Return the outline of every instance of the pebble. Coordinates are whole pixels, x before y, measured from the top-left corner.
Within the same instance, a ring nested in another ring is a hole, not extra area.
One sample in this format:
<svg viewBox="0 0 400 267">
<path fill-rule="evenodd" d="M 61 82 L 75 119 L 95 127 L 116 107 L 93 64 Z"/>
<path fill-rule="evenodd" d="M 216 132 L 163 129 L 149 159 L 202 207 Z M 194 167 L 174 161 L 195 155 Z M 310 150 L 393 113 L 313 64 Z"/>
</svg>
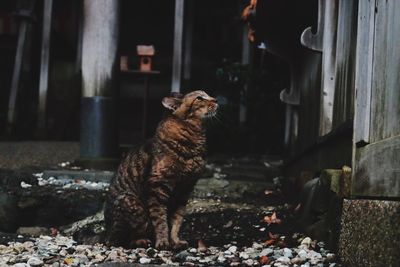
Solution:
<svg viewBox="0 0 400 267">
<path fill-rule="evenodd" d="M 25 182 L 23 180 L 20 184 L 21 188 L 28 188 L 32 187 L 32 185 Z"/>
<path fill-rule="evenodd" d="M 249 255 L 245 252 L 240 252 L 239 255 L 239 257 L 246 260 L 247 259 L 249 259 Z"/>
<path fill-rule="evenodd" d="M 188 256 L 190 256 L 190 253 L 185 250 L 183 251 L 182 251 L 175 255 L 175 259 L 176 258 L 180 261 L 185 261 Z"/>
<path fill-rule="evenodd" d="M 262 249 L 263 247 L 263 245 L 255 242 L 253 242 L 252 247 L 252 248 L 257 249 Z"/>
<path fill-rule="evenodd" d="M 151 259 L 142 257 L 142 258 L 139 259 L 139 263 L 142 264 L 149 264 L 151 261 Z"/>
<path fill-rule="evenodd" d="M 222 263 L 226 261 L 226 258 L 222 255 L 220 254 L 217 259 L 218 262 Z"/>
<path fill-rule="evenodd" d="M 306 259 L 308 254 L 305 250 L 301 250 L 298 252 L 298 256 L 303 259 Z"/>
<path fill-rule="evenodd" d="M 274 254 L 274 250 L 270 248 L 265 248 L 267 249 L 263 249 L 260 254 L 260 256 L 269 256 L 273 254 Z"/>
<path fill-rule="evenodd" d="M 32 267 L 38 266 L 42 266 L 44 263 L 43 261 L 35 257 L 31 257 L 33 258 L 30 258 L 27 262 L 28 265 Z"/>
<path fill-rule="evenodd" d="M 287 257 L 280 257 L 277 259 L 277 263 L 278 262 L 286 264 L 290 264 L 291 262 L 291 260 Z"/>
<path fill-rule="evenodd" d="M 297 265 L 305 263 L 306 259 L 304 258 L 296 257 L 292 259 L 291 258 L 291 263 L 293 264 L 297 264 Z"/>
<path fill-rule="evenodd" d="M 309 248 L 311 244 L 312 241 L 310 237 L 308 237 L 304 238 L 301 242 L 301 246 L 302 245 L 308 246 L 306 247 Z"/>
<path fill-rule="evenodd" d="M 239 247 L 236 243 L 232 242 L 224 247 L 216 247 L 210 246 L 205 254 L 194 248 L 187 249 L 175 254 L 170 251 L 158 251 L 153 248 L 124 249 L 119 247 L 114 247 L 108 248 L 102 244 L 88 245 L 79 245 L 71 238 L 59 234 L 56 236 L 42 236 L 35 238 L 23 243 L 15 242 L 11 242 L 6 246 L 0 244 L 0 266 L 31 267 L 44 267 L 44 265 L 52 267 L 71 266 L 94 266 L 107 261 L 118 262 L 124 262 L 146 264 L 153 264 L 181 265 L 190 267 L 199 266 L 216 266 L 220 265 L 229 266 L 259 266 L 264 263 L 258 262 L 261 257 L 268 257 L 269 260 L 264 262 L 276 267 L 293 266 L 301 266 L 305 267 L 316 266 L 326 266 L 333 267 L 337 266 L 335 262 L 336 256 L 325 249 L 323 253 L 308 249 L 294 248 L 287 247 L 282 249 L 272 246 L 266 247 L 262 244 L 254 243 L 249 247 Z M 300 244 L 304 239 L 298 241 Z"/>
<path fill-rule="evenodd" d="M 235 253 L 237 250 L 237 246 L 230 246 L 228 249 L 228 251 L 232 252 L 230 253 Z"/>
<path fill-rule="evenodd" d="M 287 248 L 284 248 L 283 251 L 283 256 L 286 257 L 291 258 L 293 257 L 292 250 Z"/>
<path fill-rule="evenodd" d="M 244 263 L 244 264 L 248 266 L 252 266 L 254 264 L 254 260 L 252 259 L 248 259 L 242 262 Z"/>
<path fill-rule="evenodd" d="M 331 253 L 327 253 L 326 258 L 328 262 L 330 262 L 334 261 L 336 257 L 335 258 L 335 254 Z"/>
</svg>

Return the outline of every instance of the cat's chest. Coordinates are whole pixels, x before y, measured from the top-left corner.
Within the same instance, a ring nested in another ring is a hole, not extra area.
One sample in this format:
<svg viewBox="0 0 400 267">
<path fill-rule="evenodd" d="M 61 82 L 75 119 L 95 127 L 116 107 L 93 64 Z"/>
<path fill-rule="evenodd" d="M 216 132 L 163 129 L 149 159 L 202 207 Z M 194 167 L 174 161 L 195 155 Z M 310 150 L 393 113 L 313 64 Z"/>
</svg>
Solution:
<svg viewBox="0 0 400 267">
<path fill-rule="evenodd" d="M 188 177 L 198 178 L 198 176 L 202 173 L 204 169 L 205 163 L 204 159 L 202 157 L 198 156 L 199 157 L 195 157 L 182 161 L 180 165 L 179 171 L 181 175 L 179 175 L 182 179 L 186 179 Z"/>
</svg>

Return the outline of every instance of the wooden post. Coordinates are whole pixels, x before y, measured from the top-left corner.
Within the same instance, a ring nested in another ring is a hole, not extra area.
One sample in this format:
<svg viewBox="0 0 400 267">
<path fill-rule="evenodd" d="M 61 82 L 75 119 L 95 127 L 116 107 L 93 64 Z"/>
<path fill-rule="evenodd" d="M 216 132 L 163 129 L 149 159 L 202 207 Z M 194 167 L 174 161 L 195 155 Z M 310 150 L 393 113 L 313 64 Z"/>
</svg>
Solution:
<svg viewBox="0 0 400 267">
<path fill-rule="evenodd" d="M 11 84 L 10 94 L 8 106 L 7 121 L 7 133 L 12 134 L 15 125 L 17 114 L 17 98 L 20 85 L 23 60 L 25 53 L 28 33 L 30 20 L 32 19 L 32 14 L 34 7 L 36 1 L 32 0 L 28 2 L 28 6 L 24 9 L 19 10 L 19 16 L 21 20 L 19 26 L 19 32 L 16 53 L 14 66 L 12 79 Z"/>
<path fill-rule="evenodd" d="M 183 78 L 185 80 L 190 80 L 191 76 L 192 51 L 193 29 L 193 19 L 194 13 L 193 15 L 194 0 L 186 0 L 186 10 L 185 19 L 184 40 L 184 47 Z"/>
<path fill-rule="evenodd" d="M 114 67 L 116 66 L 116 59 L 118 43 L 119 1 L 99 0 L 84 0 L 84 19 L 83 28 L 82 51 L 82 93 L 84 97 L 103 96 L 111 96 L 112 94 Z"/>
<path fill-rule="evenodd" d="M 249 67 L 250 59 L 251 59 L 250 52 L 250 42 L 248 39 L 248 32 L 249 30 L 247 25 L 243 25 L 242 30 L 242 50 L 241 61 L 242 65 Z M 243 90 L 240 95 L 239 112 L 239 122 L 241 125 L 245 124 L 245 123 L 247 119 L 247 103 L 246 97 L 249 85 L 247 80 L 243 85 Z"/>
<path fill-rule="evenodd" d="M 52 12 L 53 0 L 44 0 L 43 19 L 42 37 L 41 54 L 41 67 L 40 71 L 39 92 L 38 115 L 38 122 L 37 126 L 38 136 L 42 138 L 45 137 L 46 127 L 46 106 L 48 90 L 49 74 L 50 45 L 51 33 L 52 16 Z"/>
<path fill-rule="evenodd" d="M 115 116 L 116 112 L 115 101 L 116 91 L 114 90 L 116 86 L 115 74 L 118 66 L 117 61 L 118 38 L 119 32 L 119 5 L 120 1 L 98 0 L 85 0 L 83 8 L 82 55 L 82 95 L 81 110 L 80 151 L 81 161 L 86 160 L 90 162 L 99 162 L 106 161 L 111 158 L 115 158 L 117 151 L 118 129 Z M 91 163 L 86 163 L 90 166 Z"/>
<path fill-rule="evenodd" d="M 77 12 L 78 23 L 77 24 L 77 49 L 76 53 L 75 70 L 76 74 L 81 72 L 82 58 L 82 48 L 83 28 L 83 3 L 80 1 L 77 2 L 76 3 L 75 1 L 76 5 L 75 11 Z"/>
<path fill-rule="evenodd" d="M 325 18 L 324 26 L 323 43 L 322 68 L 322 76 L 321 78 L 322 82 L 321 99 L 320 122 L 320 135 L 322 136 L 327 134 L 332 130 L 333 110 L 335 89 L 335 85 L 336 45 L 337 19 L 338 0 L 326 1 L 326 9 L 324 14 Z"/>
<path fill-rule="evenodd" d="M 181 89 L 182 61 L 182 45 L 183 33 L 184 11 L 184 0 L 175 0 L 175 15 L 174 38 L 173 59 L 172 82 L 172 86 L 171 93 L 179 93 Z"/>
</svg>

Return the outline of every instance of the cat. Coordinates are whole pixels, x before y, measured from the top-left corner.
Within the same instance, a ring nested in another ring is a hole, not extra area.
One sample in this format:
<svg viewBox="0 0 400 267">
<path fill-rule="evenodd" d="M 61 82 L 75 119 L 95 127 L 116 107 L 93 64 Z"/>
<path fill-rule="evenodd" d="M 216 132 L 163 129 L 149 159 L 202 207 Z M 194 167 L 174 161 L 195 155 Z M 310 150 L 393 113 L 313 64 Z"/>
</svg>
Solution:
<svg viewBox="0 0 400 267">
<path fill-rule="evenodd" d="M 151 240 L 155 241 L 155 249 L 166 250 L 170 249 L 179 250 L 187 247 L 188 243 L 179 238 L 179 233 L 185 211 L 186 204 L 198 178 L 204 168 L 205 162 L 204 158 L 206 141 L 204 123 L 205 119 L 215 116 L 218 106 L 216 99 L 208 95 L 203 91 L 193 91 L 184 96 L 163 98 L 162 105 L 169 110 L 169 114 L 158 124 L 155 135 L 137 150 L 129 152 L 119 165 L 117 173 L 111 182 L 107 197 L 105 209 L 106 231 L 108 245 L 118 245 L 128 247 L 146 247 L 151 245 Z"/>
</svg>

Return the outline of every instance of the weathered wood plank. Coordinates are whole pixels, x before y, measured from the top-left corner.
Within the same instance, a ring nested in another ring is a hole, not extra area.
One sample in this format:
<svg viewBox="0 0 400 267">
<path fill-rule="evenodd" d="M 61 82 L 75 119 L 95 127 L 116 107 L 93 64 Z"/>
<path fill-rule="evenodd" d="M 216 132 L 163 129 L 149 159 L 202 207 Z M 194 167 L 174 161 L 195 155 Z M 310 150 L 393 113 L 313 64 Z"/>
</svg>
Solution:
<svg viewBox="0 0 400 267">
<path fill-rule="evenodd" d="M 347 121 L 353 119 L 353 103 L 355 72 L 355 57 L 357 22 L 357 0 L 339 0 L 338 23 L 336 50 L 335 88 L 333 122 L 333 128 L 335 128 Z"/>
<path fill-rule="evenodd" d="M 373 79 L 372 88 L 372 101 L 371 105 L 372 111 L 371 126 L 371 143 L 400 134 L 400 88 L 399 90 L 400 81 L 400 1 L 396 0 L 389 0 L 387 1 L 377 1 L 376 8 L 375 38 L 374 45 Z"/>
<path fill-rule="evenodd" d="M 320 135 L 322 136 L 327 134 L 332 130 L 333 108 L 334 97 L 335 81 L 336 46 L 338 0 L 331 0 L 326 2 L 324 16 L 325 21 L 324 25 L 323 44 L 322 69 L 322 81 L 320 115 Z"/>
<path fill-rule="evenodd" d="M 357 44 L 356 53 L 355 96 L 354 134 L 354 140 L 355 144 L 360 143 L 369 143 L 370 121 L 371 90 L 372 82 L 373 49 L 374 39 L 375 15 L 375 0 L 370 0 L 366 1 L 359 1 L 358 14 Z"/>
<path fill-rule="evenodd" d="M 44 137 L 46 126 L 46 109 L 48 89 L 49 79 L 50 48 L 52 18 L 53 0 L 44 0 L 43 19 L 42 39 L 41 50 L 41 66 L 40 71 L 39 90 L 38 113 L 38 120 L 37 129 L 39 137 Z"/>
<path fill-rule="evenodd" d="M 356 161 L 354 173 L 354 177 L 352 180 L 352 196 L 385 197 L 400 197 L 400 135 L 394 137 L 386 139 L 382 141 L 359 148 L 356 150 L 355 159 Z"/>
<path fill-rule="evenodd" d="M 11 85 L 9 100 L 8 104 L 7 121 L 7 133 L 12 134 L 16 122 L 17 116 L 17 98 L 19 93 L 20 87 L 21 77 L 23 66 L 23 60 L 26 55 L 29 44 L 29 36 L 32 31 L 32 27 L 30 25 L 35 4 L 35 0 L 31 0 L 29 1 L 21 2 L 20 10 L 18 14 L 21 20 L 19 24 L 19 29 L 17 45 Z"/>
<path fill-rule="evenodd" d="M 172 77 L 172 87 L 171 92 L 180 92 L 181 83 L 182 69 L 182 55 L 183 51 L 182 46 L 183 34 L 184 12 L 184 0 L 175 0 L 175 15 L 174 38 L 173 58 Z"/>
</svg>

